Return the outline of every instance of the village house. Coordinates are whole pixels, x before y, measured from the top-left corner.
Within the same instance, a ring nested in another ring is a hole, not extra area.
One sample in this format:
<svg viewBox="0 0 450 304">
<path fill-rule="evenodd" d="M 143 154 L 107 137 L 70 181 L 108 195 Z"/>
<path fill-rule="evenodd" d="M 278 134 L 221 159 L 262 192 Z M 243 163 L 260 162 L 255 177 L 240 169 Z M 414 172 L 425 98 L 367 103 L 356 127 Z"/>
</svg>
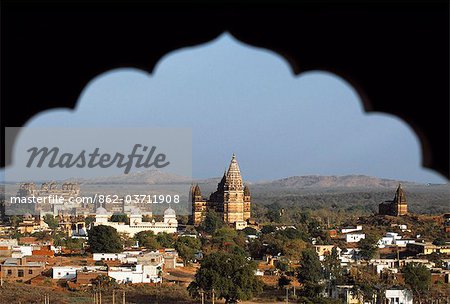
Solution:
<svg viewBox="0 0 450 304">
<path fill-rule="evenodd" d="M 93 253 L 93 260 L 96 261 L 123 261 L 126 257 L 127 255 L 124 253 Z"/>
<path fill-rule="evenodd" d="M 115 279 L 117 283 L 121 284 L 124 283 L 157 283 L 161 281 L 161 277 L 160 277 L 163 265 L 163 262 L 160 262 L 153 265 L 144 265 L 140 264 L 132 265 L 129 264 L 116 267 L 110 267 L 108 270 L 108 276 Z"/>
<path fill-rule="evenodd" d="M 345 235 L 345 239 L 347 243 L 356 243 L 363 239 L 365 239 L 365 234 L 363 233 L 348 233 L 346 234 Z"/>
<path fill-rule="evenodd" d="M 331 254 L 332 250 L 335 246 L 336 245 L 314 245 L 315 250 L 318 256 L 320 261 L 323 261 L 326 255 L 327 255 Z M 337 247 L 338 253 L 338 255 L 341 250 L 338 248 Z"/>
<path fill-rule="evenodd" d="M 341 300 L 341 303 L 348 304 L 358 304 L 363 303 L 362 300 L 362 296 L 360 295 L 355 294 L 353 291 L 354 286 L 352 285 L 337 285 L 330 289 L 330 297 L 334 299 L 338 299 Z"/>
<path fill-rule="evenodd" d="M 407 249 L 416 254 L 421 254 L 426 255 L 434 253 L 449 254 L 450 254 L 450 244 L 442 245 L 443 246 L 438 246 L 428 242 L 424 243 L 421 243 L 415 242 L 413 243 L 408 243 L 407 245 Z"/>
<path fill-rule="evenodd" d="M 341 229 L 341 233 L 344 234 L 358 231 L 362 231 L 363 229 L 362 225 L 359 225 L 355 226 L 350 226 L 342 228 Z"/>
<path fill-rule="evenodd" d="M 380 290 L 378 291 L 376 303 L 379 304 L 389 303 L 398 304 L 413 304 L 413 296 L 412 291 L 402 287 L 393 287 L 384 290 Z"/>
<path fill-rule="evenodd" d="M 377 244 L 379 248 L 384 248 L 388 246 L 391 246 L 406 247 L 407 244 L 416 242 L 415 241 L 415 239 L 403 239 L 398 233 L 392 232 L 387 232 L 385 236 L 381 237 Z"/>
<path fill-rule="evenodd" d="M 81 270 L 83 266 L 56 266 L 52 267 L 52 278 L 55 279 L 61 279 L 68 280 L 76 278 L 77 271 Z"/>
<path fill-rule="evenodd" d="M 19 280 L 24 282 L 29 280 L 35 277 L 40 275 L 45 269 L 45 264 L 38 262 L 28 262 L 24 256 L 23 258 L 10 258 L 6 259 L 0 267 L 1 276 L 3 280 Z"/>
</svg>

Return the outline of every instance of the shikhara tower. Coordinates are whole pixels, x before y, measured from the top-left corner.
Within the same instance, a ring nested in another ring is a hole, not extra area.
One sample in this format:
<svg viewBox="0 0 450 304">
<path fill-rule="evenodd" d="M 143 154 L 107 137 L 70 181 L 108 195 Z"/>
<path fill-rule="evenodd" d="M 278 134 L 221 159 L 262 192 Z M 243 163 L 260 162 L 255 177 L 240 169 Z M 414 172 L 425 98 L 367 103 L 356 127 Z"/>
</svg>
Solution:
<svg viewBox="0 0 450 304">
<path fill-rule="evenodd" d="M 243 184 L 242 178 L 236 156 L 233 154 L 228 170 L 224 174 L 221 180 L 218 184 L 216 191 L 210 195 L 209 199 L 203 198 L 199 185 L 195 185 L 191 187 L 192 213 L 192 223 L 195 225 L 199 225 L 203 220 L 207 212 L 211 210 L 217 212 L 223 219 L 225 223 L 234 224 L 238 227 L 246 226 L 246 222 L 250 217 L 251 206 L 250 193 L 248 186 Z"/>
<path fill-rule="evenodd" d="M 379 214 L 382 215 L 399 216 L 406 215 L 408 212 L 408 207 L 405 194 L 401 184 L 400 183 L 396 191 L 394 199 L 391 201 L 387 201 L 380 204 L 379 205 Z"/>
</svg>

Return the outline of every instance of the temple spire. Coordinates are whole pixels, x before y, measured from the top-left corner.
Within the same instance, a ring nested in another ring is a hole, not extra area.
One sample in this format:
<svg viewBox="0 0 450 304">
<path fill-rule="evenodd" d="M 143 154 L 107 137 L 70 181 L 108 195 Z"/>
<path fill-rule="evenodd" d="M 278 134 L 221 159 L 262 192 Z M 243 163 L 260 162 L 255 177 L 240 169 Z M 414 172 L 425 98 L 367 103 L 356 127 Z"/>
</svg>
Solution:
<svg viewBox="0 0 450 304">
<path fill-rule="evenodd" d="M 406 203 L 406 196 L 402 187 L 401 183 L 399 183 L 398 188 L 397 188 L 395 196 L 393 201 L 400 204 L 403 203 L 403 204 Z"/>
<path fill-rule="evenodd" d="M 226 175 L 225 188 L 225 189 L 230 190 L 242 190 L 242 179 L 238 163 L 237 162 L 235 154 L 233 153 L 231 161 Z"/>
</svg>

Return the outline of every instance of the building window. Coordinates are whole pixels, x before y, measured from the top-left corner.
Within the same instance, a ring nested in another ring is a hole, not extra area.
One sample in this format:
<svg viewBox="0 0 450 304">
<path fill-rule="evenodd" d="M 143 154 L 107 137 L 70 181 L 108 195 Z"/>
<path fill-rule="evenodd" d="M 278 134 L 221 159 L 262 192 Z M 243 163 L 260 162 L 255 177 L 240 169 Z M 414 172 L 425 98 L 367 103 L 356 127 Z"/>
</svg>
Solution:
<svg viewBox="0 0 450 304">
<path fill-rule="evenodd" d="M 33 270 L 31 268 L 29 271 L 28 269 L 28 274 L 33 274 Z"/>
<path fill-rule="evenodd" d="M 7 275 L 12 275 L 12 270 L 10 269 L 7 270 Z"/>
<path fill-rule="evenodd" d="M 19 269 L 18 272 L 18 277 L 24 277 L 24 270 L 23 269 Z"/>
</svg>

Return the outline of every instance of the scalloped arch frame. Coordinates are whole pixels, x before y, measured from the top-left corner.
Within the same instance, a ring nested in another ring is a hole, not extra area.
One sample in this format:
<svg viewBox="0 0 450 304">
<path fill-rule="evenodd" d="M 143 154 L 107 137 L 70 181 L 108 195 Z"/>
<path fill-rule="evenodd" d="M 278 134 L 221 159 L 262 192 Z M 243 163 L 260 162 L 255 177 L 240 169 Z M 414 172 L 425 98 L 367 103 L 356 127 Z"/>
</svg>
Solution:
<svg viewBox="0 0 450 304">
<path fill-rule="evenodd" d="M 395 115 L 408 123 L 419 137 L 422 149 L 422 165 L 449 177 L 449 57 L 448 3 L 417 3 L 409 6 L 399 3 L 368 4 L 364 7 L 354 4 L 336 5 L 323 3 L 277 4 L 228 6 L 224 4 L 209 5 L 194 3 L 187 5 L 120 3 L 105 10 L 98 6 L 86 3 L 74 4 L 23 5 L 6 2 L 2 10 L 2 91 L 2 152 L 5 148 L 4 127 L 24 125 L 27 120 L 39 112 L 56 107 L 74 108 L 80 94 L 89 81 L 109 70 L 121 67 L 134 67 L 151 73 L 159 60 L 166 54 L 180 48 L 206 43 L 227 31 L 242 43 L 271 50 L 285 58 L 296 75 L 306 71 L 319 70 L 329 71 L 346 80 L 358 91 L 366 112 L 376 111 Z M 2 157 L 2 167 L 11 161 Z"/>
</svg>

